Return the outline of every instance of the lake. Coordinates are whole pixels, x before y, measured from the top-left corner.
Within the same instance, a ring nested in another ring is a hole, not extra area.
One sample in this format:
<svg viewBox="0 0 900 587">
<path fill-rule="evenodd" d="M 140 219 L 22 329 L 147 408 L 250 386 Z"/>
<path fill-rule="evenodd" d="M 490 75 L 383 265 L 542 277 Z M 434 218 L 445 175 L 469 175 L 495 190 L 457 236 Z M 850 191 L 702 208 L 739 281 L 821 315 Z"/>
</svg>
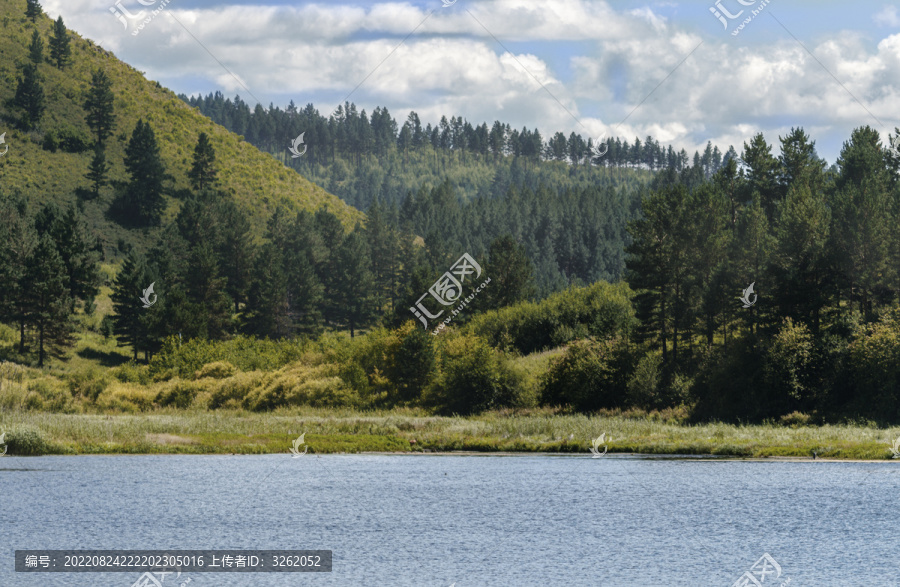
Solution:
<svg viewBox="0 0 900 587">
<path fill-rule="evenodd" d="M 190 578 L 189 587 L 310 585 L 466 587 L 475 586 L 731 586 L 747 571 L 764 586 L 900 586 L 900 511 L 897 504 L 900 462 L 755 461 L 576 455 L 306 455 L 293 459 L 289 455 L 0 457 L 0 546 L 3 550 L 0 586 L 131 587 L 141 573 L 14 573 L 13 561 L 15 549 L 332 549 L 335 569 L 330 573 L 189 573 L 164 578 L 163 587 L 179 586 Z"/>
</svg>

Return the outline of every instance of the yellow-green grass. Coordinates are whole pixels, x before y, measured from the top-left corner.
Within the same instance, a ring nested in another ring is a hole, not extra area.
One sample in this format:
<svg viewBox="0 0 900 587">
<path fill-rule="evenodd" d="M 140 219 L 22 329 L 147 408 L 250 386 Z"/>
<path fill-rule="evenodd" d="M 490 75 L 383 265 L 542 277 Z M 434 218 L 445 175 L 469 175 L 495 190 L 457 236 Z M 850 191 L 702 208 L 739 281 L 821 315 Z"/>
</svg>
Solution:
<svg viewBox="0 0 900 587">
<path fill-rule="evenodd" d="M 564 415 L 548 409 L 501 413 L 494 412 L 472 417 L 437 417 L 415 409 L 365 412 L 343 409 L 297 407 L 265 413 L 252 413 L 239 410 L 212 411 L 163 409 L 141 414 L 66 414 L 28 411 L 0 412 L 0 430 L 6 431 L 11 454 L 17 454 L 16 438 L 28 430 L 41 436 L 41 454 L 234 453 L 243 454 L 288 453 L 293 440 L 302 433 L 310 453 L 482 451 L 588 453 L 592 439 L 604 434 L 609 453 L 718 455 L 736 457 L 788 457 L 811 458 L 815 450 L 819 458 L 890 460 L 892 439 L 900 435 L 900 428 L 880 429 L 857 426 L 833 425 L 791 428 L 775 425 L 736 425 L 716 423 L 688 426 L 665 420 L 665 415 L 653 414 Z"/>
</svg>

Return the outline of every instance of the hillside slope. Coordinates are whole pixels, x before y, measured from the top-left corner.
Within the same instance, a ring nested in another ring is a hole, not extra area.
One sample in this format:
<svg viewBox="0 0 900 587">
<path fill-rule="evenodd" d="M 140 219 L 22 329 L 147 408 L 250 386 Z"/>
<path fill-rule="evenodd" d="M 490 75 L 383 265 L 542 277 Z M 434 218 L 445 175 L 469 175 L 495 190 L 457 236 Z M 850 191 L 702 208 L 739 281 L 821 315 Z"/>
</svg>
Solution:
<svg viewBox="0 0 900 587">
<path fill-rule="evenodd" d="M 349 228 L 364 217 L 362 213 L 287 168 L 282 164 L 188 106 L 171 92 L 87 39 L 69 30 L 72 53 L 70 64 L 61 70 L 49 63 L 49 41 L 54 23 L 45 14 L 33 24 L 24 17 L 26 0 L 6 0 L 0 4 L 0 134 L 5 133 L 9 151 L 0 158 L 0 188 L 8 193 L 22 192 L 34 203 L 53 201 L 67 205 L 76 201 L 75 188 L 87 188 L 89 183 L 84 177 L 92 156 L 90 149 L 81 153 L 51 152 L 40 146 L 46 133 L 80 135 L 90 143 L 89 129 L 84 119 L 83 104 L 93 71 L 102 68 L 111 79 L 115 100 L 116 125 L 106 148 L 107 160 L 112 164 L 109 179 L 123 181 L 128 179 L 123 162 L 125 147 L 138 120 L 149 121 L 156 134 L 173 192 L 189 187 L 186 175 L 197 138 L 201 132 L 207 133 L 216 151 L 220 188 L 232 194 L 250 219 L 256 236 L 261 236 L 267 218 L 280 203 L 294 209 L 316 210 L 325 206 Z M 35 27 L 43 37 L 45 61 L 38 67 L 45 94 L 46 110 L 36 129 L 26 132 L 18 126 L 19 112 L 11 106 L 22 67 L 29 63 L 28 49 Z M 128 230 L 108 220 L 105 213 L 113 197 L 112 188 L 105 188 L 98 200 L 84 202 L 83 213 L 91 228 L 104 240 L 108 250 L 121 240 L 143 248 L 154 236 L 155 230 Z M 163 223 L 175 215 L 180 205 L 177 199 L 168 197 Z"/>
</svg>

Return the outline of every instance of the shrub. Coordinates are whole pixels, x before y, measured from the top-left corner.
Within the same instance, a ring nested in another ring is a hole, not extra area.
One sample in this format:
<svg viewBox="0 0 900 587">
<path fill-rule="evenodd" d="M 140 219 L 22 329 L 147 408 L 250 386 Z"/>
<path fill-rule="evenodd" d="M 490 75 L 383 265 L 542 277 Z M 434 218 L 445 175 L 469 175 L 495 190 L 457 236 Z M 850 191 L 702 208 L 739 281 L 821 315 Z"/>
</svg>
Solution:
<svg viewBox="0 0 900 587">
<path fill-rule="evenodd" d="M 811 383 L 813 362 L 815 349 L 813 338 L 805 324 L 795 324 L 791 318 L 786 318 L 781 327 L 768 346 L 765 368 L 765 381 L 782 396 L 787 404 L 791 399 L 795 403 L 809 399 L 813 396 L 814 387 Z"/>
<path fill-rule="evenodd" d="M 263 373 L 256 371 L 250 372 L 240 372 L 229 378 L 224 379 L 213 389 L 209 402 L 209 409 L 228 408 L 237 408 L 241 407 L 246 397 L 253 389 L 262 384 L 263 378 Z"/>
<path fill-rule="evenodd" d="M 13 428 L 5 434 L 5 442 L 7 445 L 7 454 L 21 456 L 33 456 L 46 454 L 52 450 L 52 446 L 38 429 L 30 426 L 18 426 Z"/>
<path fill-rule="evenodd" d="M 601 339 L 627 334 L 635 325 L 635 316 L 631 301 L 633 293 L 625 283 L 613 284 L 599 282 L 587 287 L 573 287 L 565 291 L 557 293 L 538 303 L 527 302 L 483 313 L 472 320 L 469 326 L 470 331 L 488 341 L 492 346 L 500 348 L 512 348 L 524 355 L 566 344 L 580 337 L 591 336 Z"/>
<path fill-rule="evenodd" d="M 603 341 L 586 340 L 573 343 L 562 356 L 554 360 L 544 378 L 541 391 L 541 405 L 570 406 L 578 411 L 594 411 L 601 408 L 610 408 L 621 407 L 625 401 L 626 390 L 624 382 L 628 380 L 631 362 L 627 344 L 624 339 L 617 338 Z"/>
<path fill-rule="evenodd" d="M 236 372 L 236 368 L 230 363 L 226 361 L 218 361 L 204 365 L 201 369 L 194 374 L 194 379 L 207 378 L 221 379 L 231 377 Z"/>
<path fill-rule="evenodd" d="M 463 415 L 507 407 L 518 407 L 525 393 L 523 374 L 511 364 L 509 358 L 489 346 L 484 340 L 472 335 L 446 336 L 441 342 L 439 371 L 426 393 L 423 400 L 439 413 Z"/>
<path fill-rule="evenodd" d="M 661 396 L 661 374 L 662 361 L 661 354 L 655 353 L 648 353 L 639 359 L 632 375 L 627 384 L 627 398 L 629 406 L 636 407 L 647 410 L 663 407 L 663 400 Z"/>
<path fill-rule="evenodd" d="M 132 384 L 114 382 L 99 395 L 96 403 L 99 408 L 103 410 L 119 411 L 132 413 L 151 410 L 157 395 L 156 391 Z"/>
<path fill-rule="evenodd" d="M 68 380 L 69 391 L 73 397 L 81 396 L 94 402 L 99 395 L 106 387 L 109 383 L 108 379 L 100 372 L 96 369 L 90 369 L 86 371 L 82 371 L 69 375 Z"/>
<path fill-rule="evenodd" d="M 112 370 L 113 375 L 120 381 L 124 383 L 137 383 L 143 385 L 148 385 L 151 381 L 150 374 L 147 366 L 138 365 L 134 360 L 131 360 Z"/>
<path fill-rule="evenodd" d="M 785 426 L 795 427 L 808 425 L 811 420 L 811 416 L 810 415 L 795 411 L 795 412 L 781 416 L 780 423 Z"/>
<path fill-rule="evenodd" d="M 155 399 L 155 403 L 162 407 L 171 406 L 182 409 L 189 408 L 201 387 L 188 381 L 178 380 L 168 388 L 163 390 L 158 393 Z"/>
<path fill-rule="evenodd" d="M 26 403 L 29 409 L 54 411 L 55 412 L 71 412 L 73 409 L 71 396 L 63 382 L 55 378 L 45 377 L 45 378 L 33 380 L 28 383 L 27 388 L 30 392 L 26 398 Z"/>
</svg>

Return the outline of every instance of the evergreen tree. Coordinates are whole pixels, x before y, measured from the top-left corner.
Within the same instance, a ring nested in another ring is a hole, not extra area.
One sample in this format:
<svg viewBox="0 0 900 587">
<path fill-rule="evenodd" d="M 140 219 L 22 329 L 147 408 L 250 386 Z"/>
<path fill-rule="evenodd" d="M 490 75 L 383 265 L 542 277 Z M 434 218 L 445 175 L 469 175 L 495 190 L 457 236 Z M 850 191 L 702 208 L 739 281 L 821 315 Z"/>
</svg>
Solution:
<svg viewBox="0 0 900 587">
<path fill-rule="evenodd" d="M 65 268 L 53 242 L 48 236 L 43 236 L 28 261 L 24 274 L 27 309 L 27 322 L 35 328 L 38 338 L 38 367 L 44 366 L 46 350 L 57 351 L 71 343 L 71 301 L 68 295 Z"/>
<path fill-rule="evenodd" d="M 132 179 L 117 203 L 117 207 L 121 213 L 125 215 L 136 224 L 154 224 L 158 223 L 164 204 L 162 197 L 163 183 L 165 172 L 155 135 L 149 124 L 139 120 L 125 151 L 125 166 Z"/>
<path fill-rule="evenodd" d="M 88 172 L 84 177 L 91 182 L 92 186 L 91 191 L 92 195 L 92 199 L 98 198 L 100 189 L 108 184 L 107 176 L 110 166 L 106 161 L 105 152 L 101 145 L 96 145 L 94 149 L 94 155 L 89 166 Z"/>
<path fill-rule="evenodd" d="M 211 145 L 207 133 L 200 133 L 197 144 L 194 151 L 192 168 L 188 171 L 188 177 L 194 190 L 202 190 L 211 187 L 216 181 L 217 172 L 215 166 L 215 148 Z"/>
<path fill-rule="evenodd" d="M 141 299 L 144 291 L 154 284 L 154 294 L 158 297 L 158 284 L 152 281 L 143 258 L 139 257 L 133 252 L 126 257 L 114 283 L 111 297 L 115 313 L 113 317 L 114 331 L 118 338 L 120 343 L 131 345 L 133 350 L 133 359 L 137 360 L 139 350 L 146 350 L 147 328 L 147 313 L 154 310 L 155 304 L 148 308 L 144 308 Z M 148 301 L 154 302 L 154 298 L 150 297 Z"/>
<path fill-rule="evenodd" d="M 535 292 L 533 280 L 533 266 L 524 250 L 511 236 L 507 235 L 499 238 L 491 243 L 488 260 L 484 269 L 484 275 L 492 280 L 483 294 L 489 308 L 498 309 L 522 301 L 527 300 L 534 296 Z"/>
<path fill-rule="evenodd" d="M 0 289 L 0 321 L 15 323 L 19 329 L 19 352 L 24 354 L 26 337 L 25 331 L 27 314 L 27 287 L 25 279 L 26 268 L 37 244 L 37 235 L 33 225 L 33 219 L 27 216 L 27 203 L 25 199 L 0 195 L 0 281 L 3 285 Z"/>
<path fill-rule="evenodd" d="M 43 13 L 42 7 L 39 0 L 26 0 L 26 17 L 31 19 L 33 23 L 36 23 L 36 19 L 42 15 Z"/>
<path fill-rule="evenodd" d="M 63 214 L 52 204 L 44 207 L 35 218 L 35 227 L 40 237 L 48 236 L 52 239 L 65 268 L 66 278 L 65 283 L 72 301 L 79 299 L 85 301 L 87 308 L 99 291 L 100 277 L 96 254 L 88 241 L 82 219 L 73 205 Z"/>
<path fill-rule="evenodd" d="M 199 330 L 189 333 L 191 337 L 210 338 L 216 340 L 224 339 L 228 335 L 231 325 L 231 302 L 226 293 L 226 279 L 220 276 L 219 264 L 214 250 L 209 243 L 201 243 L 193 248 L 189 257 L 187 270 L 184 279 L 187 298 L 197 316 Z"/>
<path fill-rule="evenodd" d="M 101 147 L 107 138 L 112 134 L 115 122 L 114 107 L 114 97 L 111 87 L 111 81 L 107 75 L 101 68 L 92 74 L 92 80 L 84 106 L 86 113 L 86 121 L 89 127 L 96 136 L 96 144 Z"/>
<path fill-rule="evenodd" d="M 18 78 L 18 83 L 13 103 L 16 106 L 24 110 L 24 114 L 22 120 L 22 124 L 26 129 L 30 129 L 37 125 L 41 118 L 45 109 L 43 88 L 39 80 L 36 66 L 30 64 L 23 67 L 23 77 Z"/>
<path fill-rule="evenodd" d="M 53 34 L 50 40 L 50 54 L 51 60 L 55 62 L 58 68 L 61 69 L 68 63 L 71 55 L 71 50 L 69 36 L 61 14 L 55 22 L 54 27 Z"/>
<path fill-rule="evenodd" d="M 349 329 L 352 338 L 357 330 L 370 324 L 374 316 L 374 279 L 370 268 L 369 251 L 361 228 L 358 224 L 356 229 L 344 239 L 337 255 L 339 266 L 336 295 L 338 303 L 338 314 L 342 323 Z"/>
<path fill-rule="evenodd" d="M 273 244 L 269 243 L 262 247 L 254 259 L 251 279 L 244 316 L 244 329 L 249 333 L 264 337 L 283 338 L 293 333 L 288 294 L 287 278 L 283 270 L 283 258 L 280 251 Z"/>
<path fill-rule="evenodd" d="M 29 47 L 29 59 L 36 65 L 43 63 L 43 49 L 44 45 L 38 30 L 33 31 L 31 43 Z"/>
</svg>

